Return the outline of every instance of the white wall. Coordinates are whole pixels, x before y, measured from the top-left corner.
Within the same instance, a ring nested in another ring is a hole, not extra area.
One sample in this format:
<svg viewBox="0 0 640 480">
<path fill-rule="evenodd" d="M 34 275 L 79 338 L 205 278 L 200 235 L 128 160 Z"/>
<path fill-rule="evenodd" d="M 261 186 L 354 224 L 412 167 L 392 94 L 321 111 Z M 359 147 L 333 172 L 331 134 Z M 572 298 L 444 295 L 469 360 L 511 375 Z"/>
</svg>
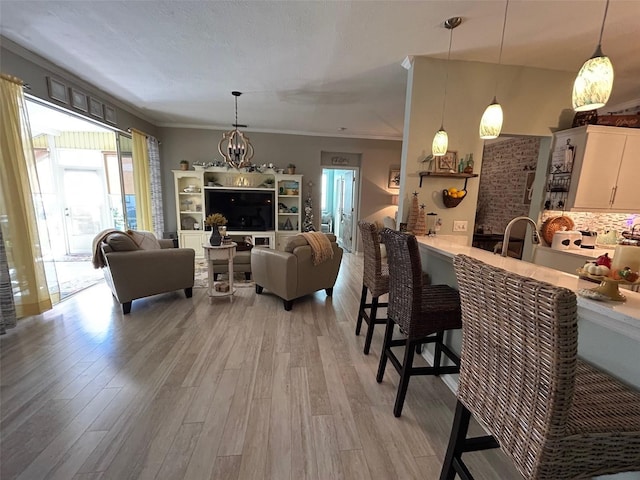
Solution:
<svg viewBox="0 0 640 480">
<path fill-rule="evenodd" d="M 569 128 L 574 113 L 570 108 L 571 89 L 575 74 L 550 70 L 470 62 L 450 61 L 449 68 L 444 126 L 449 136 L 449 150 L 457 151 L 458 155 L 473 153 L 475 162 L 474 173 L 480 173 L 483 143 L 478 134 L 478 126 L 484 110 L 493 97 L 496 79 L 500 78 L 496 95 L 503 108 L 505 118 L 502 134 L 550 136 L 554 130 Z M 479 179 L 469 179 L 467 197 L 456 207 L 451 209 L 444 207 L 441 198 L 441 190 L 451 187 L 462 188 L 464 181 L 459 179 L 425 178 L 420 189 L 418 172 L 425 169 L 425 165 L 419 162 L 430 153 L 432 140 L 441 123 L 446 60 L 417 57 L 410 71 L 407 92 L 402 160 L 403 180 L 401 184 L 400 213 L 403 219 L 407 217 L 411 192 L 418 191 L 420 203 L 426 203 L 426 210 L 436 212 L 444 220 L 440 234 L 452 234 L 453 220 L 468 220 L 468 237 L 472 232 L 476 208 Z"/>
</svg>

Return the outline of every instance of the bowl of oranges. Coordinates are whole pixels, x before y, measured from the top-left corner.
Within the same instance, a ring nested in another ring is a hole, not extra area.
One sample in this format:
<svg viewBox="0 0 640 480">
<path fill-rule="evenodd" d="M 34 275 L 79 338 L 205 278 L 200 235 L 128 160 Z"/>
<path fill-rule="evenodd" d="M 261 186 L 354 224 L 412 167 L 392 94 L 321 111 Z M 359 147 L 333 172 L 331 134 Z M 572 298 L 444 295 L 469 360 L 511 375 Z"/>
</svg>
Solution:
<svg viewBox="0 0 640 480">
<path fill-rule="evenodd" d="M 459 205 L 466 195 L 468 191 L 464 190 L 459 190 L 453 187 L 443 190 L 443 201 L 444 205 L 448 208 L 453 208 Z"/>
</svg>

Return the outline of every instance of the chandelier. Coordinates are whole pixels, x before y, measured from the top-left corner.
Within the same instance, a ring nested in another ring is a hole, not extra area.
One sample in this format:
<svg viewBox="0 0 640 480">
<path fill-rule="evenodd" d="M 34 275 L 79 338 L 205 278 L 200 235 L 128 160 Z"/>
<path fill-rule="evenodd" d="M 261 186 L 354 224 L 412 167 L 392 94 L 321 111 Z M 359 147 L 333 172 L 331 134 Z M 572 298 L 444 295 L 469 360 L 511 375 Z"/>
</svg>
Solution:
<svg viewBox="0 0 640 480">
<path fill-rule="evenodd" d="M 254 155 L 254 149 L 248 137 L 238 130 L 238 127 L 246 128 L 246 125 L 238 124 L 238 114 L 237 103 L 238 97 L 243 94 L 238 91 L 233 91 L 232 94 L 235 98 L 235 123 L 232 125 L 234 129 L 224 133 L 218 145 L 218 150 L 221 155 L 229 166 L 238 169 L 252 166 L 251 161 Z"/>
</svg>

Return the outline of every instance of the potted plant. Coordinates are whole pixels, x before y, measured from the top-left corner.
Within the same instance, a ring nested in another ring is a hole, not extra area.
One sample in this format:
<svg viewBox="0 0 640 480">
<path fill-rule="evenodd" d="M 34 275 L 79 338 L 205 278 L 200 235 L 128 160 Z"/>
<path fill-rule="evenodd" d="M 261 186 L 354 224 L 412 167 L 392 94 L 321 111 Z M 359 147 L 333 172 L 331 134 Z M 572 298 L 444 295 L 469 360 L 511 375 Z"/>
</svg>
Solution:
<svg viewBox="0 0 640 480">
<path fill-rule="evenodd" d="M 214 213 L 208 215 L 205 220 L 205 224 L 212 228 L 212 233 L 209 241 L 212 246 L 219 246 L 222 242 L 222 233 L 226 236 L 226 228 L 227 220 L 225 216 L 220 213 Z M 220 232 L 221 228 L 219 227 L 224 227 L 224 231 L 225 232 Z"/>
<path fill-rule="evenodd" d="M 287 173 L 290 174 L 295 174 L 296 166 L 295 164 L 291 163 L 290 162 L 287 166 Z"/>
<path fill-rule="evenodd" d="M 185 171 L 189 169 L 189 162 L 186 160 L 181 160 L 179 165 L 181 170 Z"/>
</svg>

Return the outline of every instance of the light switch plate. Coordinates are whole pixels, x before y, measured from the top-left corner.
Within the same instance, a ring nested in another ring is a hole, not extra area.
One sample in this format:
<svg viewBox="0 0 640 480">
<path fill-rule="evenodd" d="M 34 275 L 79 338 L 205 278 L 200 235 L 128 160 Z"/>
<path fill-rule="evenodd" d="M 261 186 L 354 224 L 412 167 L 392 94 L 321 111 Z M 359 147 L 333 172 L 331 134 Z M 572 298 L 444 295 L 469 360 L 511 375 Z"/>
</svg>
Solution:
<svg viewBox="0 0 640 480">
<path fill-rule="evenodd" d="M 456 232 L 466 232 L 467 230 L 468 222 L 466 221 L 454 221 L 453 226 L 453 231 Z"/>
</svg>

